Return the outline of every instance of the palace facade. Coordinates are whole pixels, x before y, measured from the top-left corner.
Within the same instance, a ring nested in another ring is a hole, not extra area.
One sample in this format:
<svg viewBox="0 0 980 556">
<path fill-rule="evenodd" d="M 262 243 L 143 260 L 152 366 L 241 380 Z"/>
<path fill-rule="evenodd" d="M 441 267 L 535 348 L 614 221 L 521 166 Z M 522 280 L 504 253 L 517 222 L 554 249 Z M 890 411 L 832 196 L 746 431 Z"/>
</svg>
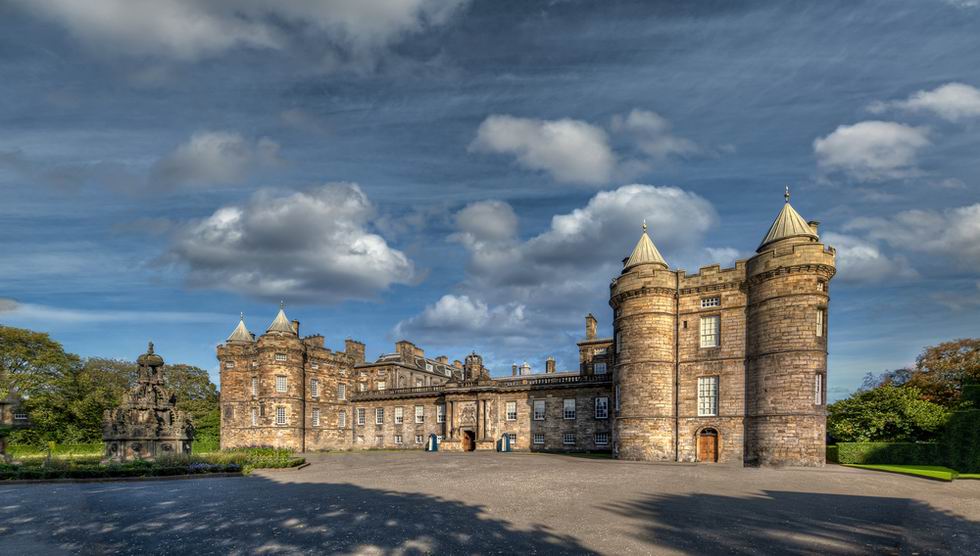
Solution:
<svg viewBox="0 0 980 556">
<path fill-rule="evenodd" d="M 435 436 L 442 451 L 495 450 L 506 436 L 512 449 L 527 451 L 610 451 L 621 459 L 660 461 L 742 462 L 747 465 L 824 465 L 829 284 L 835 273 L 835 250 L 820 243 L 817 222 L 806 222 L 787 200 L 753 256 L 723 270 L 719 265 L 703 267 L 695 274 L 670 268 L 645 230 L 610 287 L 614 337 L 598 338 L 596 317 L 587 315 L 584 338 L 579 342 L 579 369 L 560 373 L 550 357 L 544 373 L 529 374 L 529 368 L 513 366 L 510 376 L 492 377 L 476 352 L 452 363 L 445 355 L 431 358 L 409 341 L 397 341 L 394 351 L 367 362 L 363 343 L 347 339 L 343 351 L 327 349 L 322 335 L 300 336 L 298 321 L 290 321 L 282 308 L 265 333 L 255 338 L 242 321 L 216 353 L 221 367 L 221 447 L 276 446 L 300 451 L 384 448 L 421 449 Z"/>
</svg>

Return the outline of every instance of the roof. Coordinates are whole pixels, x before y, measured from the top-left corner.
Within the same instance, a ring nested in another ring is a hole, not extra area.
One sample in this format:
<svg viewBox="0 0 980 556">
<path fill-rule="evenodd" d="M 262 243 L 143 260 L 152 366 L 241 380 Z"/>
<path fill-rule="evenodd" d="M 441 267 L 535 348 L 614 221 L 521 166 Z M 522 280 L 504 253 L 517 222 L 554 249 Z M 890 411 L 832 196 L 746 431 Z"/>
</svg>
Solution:
<svg viewBox="0 0 980 556">
<path fill-rule="evenodd" d="M 771 226 L 767 234 L 757 249 L 757 252 L 762 250 L 766 246 L 771 243 L 779 240 L 794 237 L 808 237 L 814 239 L 820 239 L 810 227 L 806 220 L 795 210 L 789 202 L 789 190 L 787 186 L 785 196 L 785 203 L 782 209 Z"/>
<path fill-rule="evenodd" d="M 580 375 L 580 371 L 559 371 L 551 373 L 541 372 L 524 375 L 511 375 L 491 377 L 491 380 L 496 381 L 523 379 L 531 379 L 552 377 L 561 376 L 576 376 Z"/>
<path fill-rule="evenodd" d="M 251 333 L 248 330 L 245 324 L 243 315 L 241 315 L 240 321 L 230 336 L 225 340 L 228 342 L 252 342 L 253 340 Z"/>
<path fill-rule="evenodd" d="M 406 358 L 400 353 L 381 354 L 376 361 L 361 363 L 355 366 L 359 368 L 387 365 L 395 365 L 414 370 L 430 373 L 444 377 L 453 377 L 463 370 L 461 369 L 456 369 L 452 364 L 444 363 L 424 357 L 412 356 Z M 426 365 L 431 365 L 431 371 Z"/>
<path fill-rule="evenodd" d="M 644 220 L 643 227 L 643 231 L 639 240 L 624 266 L 624 271 L 638 265 L 651 263 L 656 264 L 661 264 L 667 269 L 668 265 L 648 235 L 646 222 Z"/>
<path fill-rule="evenodd" d="M 280 332 L 293 334 L 294 331 L 290 322 L 284 312 L 283 306 L 281 303 L 280 309 L 276 317 L 267 330 L 267 332 Z"/>
</svg>

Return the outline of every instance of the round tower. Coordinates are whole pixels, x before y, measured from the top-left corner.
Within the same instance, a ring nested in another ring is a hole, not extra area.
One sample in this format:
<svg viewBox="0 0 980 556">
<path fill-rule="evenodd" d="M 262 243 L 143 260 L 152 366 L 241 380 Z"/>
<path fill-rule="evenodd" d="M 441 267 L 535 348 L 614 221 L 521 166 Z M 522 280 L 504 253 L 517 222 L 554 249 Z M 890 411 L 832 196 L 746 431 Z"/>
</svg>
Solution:
<svg viewBox="0 0 980 556">
<path fill-rule="evenodd" d="M 789 203 L 789 192 L 787 187 L 784 205 L 753 257 L 747 262 L 746 401 L 745 461 L 750 464 L 773 465 L 822 466 L 825 461 L 827 358 L 827 310 L 829 299 L 829 282 L 835 273 L 835 251 L 819 242 L 817 222 L 806 222 Z"/>
<path fill-rule="evenodd" d="M 610 304 L 614 311 L 615 365 L 613 372 L 615 409 L 614 446 L 619 458 L 634 460 L 675 460 L 675 403 L 676 274 L 672 272 L 648 235 L 644 221 L 642 235 L 619 276 L 610 284 Z"/>
<path fill-rule="evenodd" d="M 253 407 L 257 409 L 257 398 L 252 395 L 251 377 L 257 372 L 252 363 L 256 361 L 255 339 L 246 326 L 243 313 L 238 324 L 225 343 L 217 346 L 217 358 L 219 362 L 220 412 L 220 448 L 225 449 L 254 445 L 251 442 L 252 428 L 250 414 Z"/>
<path fill-rule="evenodd" d="M 299 336 L 298 321 L 289 322 L 281 302 L 279 312 L 265 333 L 257 339 L 257 376 L 260 386 L 259 407 L 259 445 L 305 451 L 305 397 L 306 389 L 304 367 L 305 349 Z"/>
</svg>

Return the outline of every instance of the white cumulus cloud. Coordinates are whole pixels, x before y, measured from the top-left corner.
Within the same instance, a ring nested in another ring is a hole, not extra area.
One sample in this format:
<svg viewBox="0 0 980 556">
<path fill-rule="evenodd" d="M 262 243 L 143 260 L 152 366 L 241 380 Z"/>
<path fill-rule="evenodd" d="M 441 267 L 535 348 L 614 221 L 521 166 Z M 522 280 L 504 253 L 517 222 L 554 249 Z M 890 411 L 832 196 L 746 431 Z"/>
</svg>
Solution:
<svg viewBox="0 0 980 556">
<path fill-rule="evenodd" d="M 171 153 L 157 162 L 152 171 L 154 182 L 169 185 L 218 185 L 239 183 L 245 179 L 250 171 L 259 167 L 275 165 L 279 160 L 279 144 L 265 137 L 253 142 L 236 133 L 221 131 L 202 131 L 193 134 L 186 142 L 180 145 Z"/>
<path fill-rule="evenodd" d="M 234 48 L 283 49 L 289 47 L 291 35 L 308 34 L 343 49 L 353 58 L 365 58 L 409 34 L 446 23 L 453 14 L 466 4 L 466 0 L 309 0 L 294 1 L 244 0 L 233 2 L 200 0 L 15 0 L 22 8 L 39 17 L 60 24 L 72 35 L 93 48 L 115 55 L 165 57 L 177 60 L 194 60 L 223 53 Z"/>
<path fill-rule="evenodd" d="M 827 232 L 822 235 L 822 240 L 825 244 L 833 246 L 837 251 L 836 263 L 837 267 L 836 279 L 843 282 L 860 283 L 877 283 L 885 281 L 893 281 L 897 279 L 909 279 L 917 277 L 918 273 L 911 267 L 906 259 L 900 256 L 890 257 L 883 253 L 875 242 L 865 240 L 855 236 L 831 232 Z"/>
<path fill-rule="evenodd" d="M 370 231 L 368 226 L 375 209 L 357 184 L 327 184 L 308 191 L 280 195 L 259 191 L 247 204 L 222 207 L 206 218 L 189 224 L 178 233 L 171 248 L 168 259 L 187 267 L 188 282 L 193 286 L 234 291 L 269 299 L 283 298 L 322 302 L 370 298 L 391 285 L 411 283 L 415 277 L 414 265 L 402 252 L 389 246 L 383 237 Z"/>
<path fill-rule="evenodd" d="M 878 101 L 871 104 L 868 109 L 874 113 L 880 113 L 892 108 L 916 112 L 930 112 L 948 121 L 955 122 L 967 119 L 980 117 L 980 89 L 963 83 L 951 82 L 930 90 L 922 90 L 915 93 L 905 100 L 891 101 Z"/>
<path fill-rule="evenodd" d="M 857 179 L 871 181 L 907 177 L 918 173 L 917 158 L 921 150 L 930 145 L 928 129 L 884 121 L 864 121 L 851 125 L 842 125 L 825 137 L 814 139 L 813 146 L 820 167 L 828 171 L 840 171 Z"/>
<path fill-rule="evenodd" d="M 395 329 L 395 334 L 401 338 L 404 334 L 421 335 L 435 334 L 445 339 L 447 334 L 460 338 L 470 337 L 474 334 L 488 334 L 498 338 L 504 336 L 522 337 L 527 334 L 528 323 L 525 316 L 525 308 L 523 304 L 511 303 L 490 308 L 485 302 L 465 295 L 445 295 L 434 304 L 427 306 L 422 313 L 399 323 Z"/>
<path fill-rule="evenodd" d="M 661 160 L 674 155 L 682 156 L 697 153 L 701 150 L 695 143 L 687 139 L 672 134 L 672 125 L 665 117 L 651 111 L 635 109 L 626 115 L 617 115 L 613 117 L 611 126 L 614 131 L 626 131 L 635 135 L 638 149 L 655 159 Z"/>
<path fill-rule="evenodd" d="M 476 137 L 470 146 L 471 151 L 514 155 L 520 165 L 529 169 L 547 171 L 559 182 L 596 185 L 607 182 L 612 178 L 616 169 L 617 159 L 608 142 L 608 136 L 603 129 L 578 120 L 564 119 L 550 121 L 515 117 L 504 115 L 491 115 L 479 126 Z"/>
</svg>

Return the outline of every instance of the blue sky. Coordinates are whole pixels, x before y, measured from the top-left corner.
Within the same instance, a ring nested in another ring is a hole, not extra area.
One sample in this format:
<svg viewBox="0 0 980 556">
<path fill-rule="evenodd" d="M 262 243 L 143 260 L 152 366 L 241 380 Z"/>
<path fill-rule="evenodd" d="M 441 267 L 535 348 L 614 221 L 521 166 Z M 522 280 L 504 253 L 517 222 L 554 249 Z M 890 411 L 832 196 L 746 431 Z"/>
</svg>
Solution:
<svg viewBox="0 0 980 556">
<path fill-rule="evenodd" d="M 561 368 L 574 368 L 585 313 L 594 312 L 609 333 L 608 286 L 647 218 L 655 242 L 671 265 L 696 272 L 699 265 L 750 257 L 781 206 L 783 186 L 790 183 L 797 211 L 820 222 L 823 239 L 839 250 L 839 273 L 831 286 L 829 394 L 836 399 L 857 387 L 863 375 L 910 364 L 923 346 L 980 331 L 980 7 L 974 0 L 888 2 L 490 2 L 447 0 L 306 2 L 167 0 L 153 2 L 10 0 L 0 3 L 0 323 L 46 331 L 79 354 L 133 359 L 151 338 L 167 359 L 215 370 L 214 347 L 232 331 L 241 310 L 251 331 L 262 333 L 282 300 L 305 334 L 320 332 L 335 349 L 349 336 L 367 342 L 369 357 L 388 351 L 401 336 L 454 359 L 477 349 L 498 375 L 525 359 L 538 369 L 553 354 Z"/>
</svg>

